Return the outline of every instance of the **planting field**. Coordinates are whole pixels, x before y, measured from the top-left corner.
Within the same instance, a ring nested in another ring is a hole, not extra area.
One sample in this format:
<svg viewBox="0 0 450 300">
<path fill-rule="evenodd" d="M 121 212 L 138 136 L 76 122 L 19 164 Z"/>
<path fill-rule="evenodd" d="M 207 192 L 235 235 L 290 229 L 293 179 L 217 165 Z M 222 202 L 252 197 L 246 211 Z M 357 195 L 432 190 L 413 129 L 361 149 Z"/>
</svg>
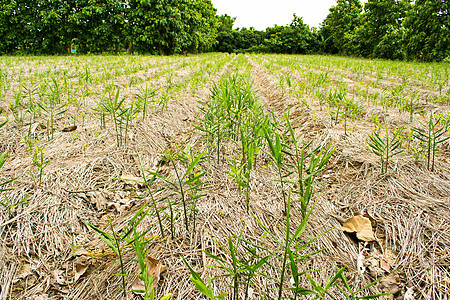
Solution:
<svg viewBox="0 0 450 300">
<path fill-rule="evenodd" d="M 350 299 L 383 293 L 382 299 L 447 299 L 450 292 L 450 177 L 450 65 L 378 61 L 323 56 L 204 54 L 166 57 L 138 56 L 0 57 L 0 299 L 139 299 L 136 289 L 146 298 L 159 299 L 172 292 L 171 299 L 209 299 L 248 299 Z"/>
</svg>

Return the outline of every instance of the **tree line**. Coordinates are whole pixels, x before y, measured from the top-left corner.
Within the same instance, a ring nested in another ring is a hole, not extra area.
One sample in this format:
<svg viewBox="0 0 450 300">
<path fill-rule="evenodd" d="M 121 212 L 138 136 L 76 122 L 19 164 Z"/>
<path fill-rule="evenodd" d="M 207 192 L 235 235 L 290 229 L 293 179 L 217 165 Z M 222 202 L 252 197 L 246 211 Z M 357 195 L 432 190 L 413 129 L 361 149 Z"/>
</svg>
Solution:
<svg viewBox="0 0 450 300">
<path fill-rule="evenodd" d="M 244 28 L 236 30 L 231 30 L 234 19 L 228 16 L 220 16 L 222 26 L 218 30 L 216 50 L 231 52 L 258 52 L 303 54 L 322 53 L 401 60 L 440 61 L 445 59 L 450 60 L 450 0 L 417 0 L 413 3 L 409 0 L 368 0 L 363 6 L 359 0 L 337 0 L 337 4 L 330 9 L 329 13 L 318 30 L 303 23 L 303 19 L 295 15 L 290 25 L 269 27 L 264 31 Z"/>
<path fill-rule="evenodd" d="M 63 54 L 74 48 L 80 53 L 95 53 L 123 51 L 158 54 L 171 54 L 187 52 L 204 52 L 208 51 L 237 52 L 288 53 L 298 54 L 325 53 L 375 58 L 438 61 L 450 58 L 450 0 L 368 0 L 363 6 L 359 0 L 338 0 L 320 26 L 316 28 L 304 24 L 302 18 L 294 15 L 290 24 L 283 26 L 274 26 L 261 31 L 250 28 L 233 29 L 235 18 L 225 15 L 218 16 L 210 0 L 4 0 L 0 0 L 0 53 L 53 54 Z"/>
<path fill-rule="evenodd" d="M 100 53 L 106 51 L 112 51 L 117 52 L 125 50 L 159 54 L 171 54 L 188 51 L 210 51 L 215 42 L 217 27 L 216 11 L 209 0 L 32 0 L 0 0 L 0 53 L 9 53 L 20 52 L 30 54 L 59 54 L 66 53 L 74 46 L 79 53 Z"/>
</svg>

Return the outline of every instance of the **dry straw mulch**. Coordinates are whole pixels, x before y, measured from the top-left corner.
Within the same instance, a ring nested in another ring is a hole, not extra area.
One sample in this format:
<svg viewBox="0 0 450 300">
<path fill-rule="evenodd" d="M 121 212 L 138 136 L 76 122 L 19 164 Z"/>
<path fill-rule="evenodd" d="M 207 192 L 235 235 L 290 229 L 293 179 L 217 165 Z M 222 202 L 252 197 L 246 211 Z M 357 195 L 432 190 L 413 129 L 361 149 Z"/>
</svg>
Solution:
<svg viewBox="0 0 450 300">
<path fill-rule="evenodd" d="M 83 222 L 107 229 L 109 217 L 119 232 L 148 198 L 146 193 L 139 194 L 121 189 L 133 187 L 128 183 L 114 179 L 126 174 L 141 176 L 136 152 L 140 155 L 145 169 L 151 170 L 160 162 L 165 151 L 189 146 L 199 151 L 208 151 L 208 146 L 193 128 L 196 121 L 198 98 L 207 99 L 209 86 L 232 67 L 232 61 L 218 74 L 213 74 L 208 84 L 193 97 L 183 92 L 177 99 L 171 99 L 164 111 L 156 110 L 143 122 L 132 128 L 129 145 L 117 149 L 112 127 L 97 135 L 98 121 L 89 118 L 76 131 L 77 137 L 58 131 L 52 141 L 45 143 L 45 156 L 52 161 L 45 170 L 42 186 L 37 187 L 28 174 L 33 171 L 32 163 L 18 137 L 17 130 L 12 123 L 1 129 L 0 151 L 9 151 L 10 159 L 1 172 L 0 177 L 19 177 L 14 184 L 15 190 L 7 194 L 13 200 L 28 196 L 27 204 L 19 207 L 12 218 L 2 209 L 0 216 L 0 299 L 118 299 L 122 298 L 120 268 L 108 247 Z M 347 276 L 355 287 L 360 287 L 387 273 L 378 266 L 380 261 L 386 261 L 392 273 L 385 282 L 373 287 L 372 292 L 393 291 L 400 300 L 409 288 L 413 287 L 417 299 L 447 299 L 450 291 L 450 208 L 450 150 L 442 148 L 436 161 L 436 172 L 428 172 L 423 160 L 415 161 L 407 152 L 396 157 L 387 174 L 380 174 L 377 159 L 366 149 L 367 135 L 373 128 L 368 122 L 359 124 L 346 135 L 339 126 L 331 127 L 327 116 L 313 106 L 308 110 L 301 106 L 300 101 L 282 92 L 274 80 L 260 65 L 248 57 L 260 100 L 275 111 L 278 118 L 289 108 L 298 135 L 303 134 L 316 145 L 334 143 L 337 149 L 326 169 L 318 179 L 325 182 L 304 236 L 311 237 L 323 234 L 314 244 L 314 249 L 326 249 L 301 266 L 300 270 L 322 270 L 311 275 L 321 283 L 336 272 L 337 267 L 347 266 Z M 203 166 L 206 196 L 198 203 L 197 226 L 195 231 L 186 231 L 181 223 L 177 225 L 175 238 L 158 238 L 150 243 L 149 253 L 167 266 L 157 287 L 158 296 L 172 291 L 174 299 L 197 299 L 202 297 L 189 280 L 189 273 L 180 256 L 184 256 L 194 269 L 204 278 L 221 274 L 217 268 L 206 268 L 216 264 L 202 250 L 218 255 L 224 255 L 215 242 L 226 245 L 228 236 L 242 231 L 247 240 L 257 242 L 270 249 L 276 249 L 275 243 L 266 237 L 256 218 L 282 240 L 284 221 L 284 206 L 275 171 L 263 152 L 258 159 L 257 172 L 253 173 L 251 191 L 251 213 L 246 212 L 244 199 L 228 174 L 226 165 L 209 162 Z M 366 245 L 345 234 L 341 229 L 342 221 L 363 210 L 377 220 L 376 241 Z M 264 278 L 256 276 L 253 288 L 254 299 L 277 286 Z M 230 282 L 224 278 L 214 281 L 215 291 L 226 291 Z M 156 217 L 150 216 L 141 223 L 141 228 L 155 225 Z M 126 262 L 126 272 L 132 274 L 138 272 L 135 262 Z M 364 255 L 365 274 L 358 272 L 358 255 Z M 156 225 L 147 235 L 156 237 L 160 232 Z M 87 266 L 81 274 L 76 274 L 77 266 Z M 391 114 L 391 121 L 401 120 L 402 116 Z M 126 277 L 129 289 L 134 277 Z M 266 268 L 266 274 L 275 275 L 272 269 Z M 166 165 L 161 171 L 174 172 Z M 129 300 L 137 297 L 128 292 Z M 170 224 L 164 221 L 165 230 Z M 305 279 L 303 286 L 310 287 Z M 176 75 L 182 78 L 186 72 Z"/>
</svg>

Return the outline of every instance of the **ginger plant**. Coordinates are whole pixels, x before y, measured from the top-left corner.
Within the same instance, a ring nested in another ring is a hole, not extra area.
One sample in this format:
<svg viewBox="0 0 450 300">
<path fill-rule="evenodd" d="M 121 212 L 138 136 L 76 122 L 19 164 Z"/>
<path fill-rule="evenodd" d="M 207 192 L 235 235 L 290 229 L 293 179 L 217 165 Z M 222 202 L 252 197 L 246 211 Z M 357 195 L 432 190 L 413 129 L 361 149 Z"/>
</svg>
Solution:
<svg viewBox="0 0 450 300">
<path fill-rule="evenodd" d="M 369 134 L 370 141 L 368 144 L 373 153 L 377 155 L 380 159 L 381 167 L 381 171 L 383 174 L 387 172 L 389 161 L 392 157 L 404 151 L 405 150 L 401 149 L 402 143 L 400 136 L 403 130 L 403 127 L 401 127 L 394 132 L 392 137 L 389 136 L 389 130 L 385 126 L 386 134 L 383 138 L 375 131 L 371 134 Z"/>
<path fill-rule="evenodd" d="M 439 144 L 440 144 L 448 140 L 450 136 L 444 137 L 450 124 L 449 120 L 444 121 L 444 125 L 439 128 L 439 126 L 442 122 L 442 116 L 436 119 L 434 117 L 433 113 L 430 113 L 429 121 L 425 124 L 421 124 L 426 128 L 422 129 L 417 127 L 412 127 L 413 136 L 419 140 L 422 144 L 423 149 L 426 151 L 427 162 L 427 166 L 428 170 L 434 171 L 435 167 L 435 159 Z"/>
</svg>

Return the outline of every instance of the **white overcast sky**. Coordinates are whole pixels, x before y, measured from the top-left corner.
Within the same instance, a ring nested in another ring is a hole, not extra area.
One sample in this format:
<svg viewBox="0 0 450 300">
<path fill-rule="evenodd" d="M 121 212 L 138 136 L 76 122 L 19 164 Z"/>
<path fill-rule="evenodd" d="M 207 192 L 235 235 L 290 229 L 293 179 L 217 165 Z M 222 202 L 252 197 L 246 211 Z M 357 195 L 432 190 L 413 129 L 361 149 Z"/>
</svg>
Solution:
<svg viewBox="0 0 450 300">
<path fill-rule="evenodd" d="M 258 30 L 263 30 L 274 25 L 288 25 L 291 21 L 294 13 L 303 18 L 304 23 L 314 27 L 318 27 L 328 14 L 331 6 L 336 5 L 336 0 L 211 0 L 219 15 L 226 14 L 236 18 L 235 24 L 234 28 L 253 27 Z"/>
</svg>

